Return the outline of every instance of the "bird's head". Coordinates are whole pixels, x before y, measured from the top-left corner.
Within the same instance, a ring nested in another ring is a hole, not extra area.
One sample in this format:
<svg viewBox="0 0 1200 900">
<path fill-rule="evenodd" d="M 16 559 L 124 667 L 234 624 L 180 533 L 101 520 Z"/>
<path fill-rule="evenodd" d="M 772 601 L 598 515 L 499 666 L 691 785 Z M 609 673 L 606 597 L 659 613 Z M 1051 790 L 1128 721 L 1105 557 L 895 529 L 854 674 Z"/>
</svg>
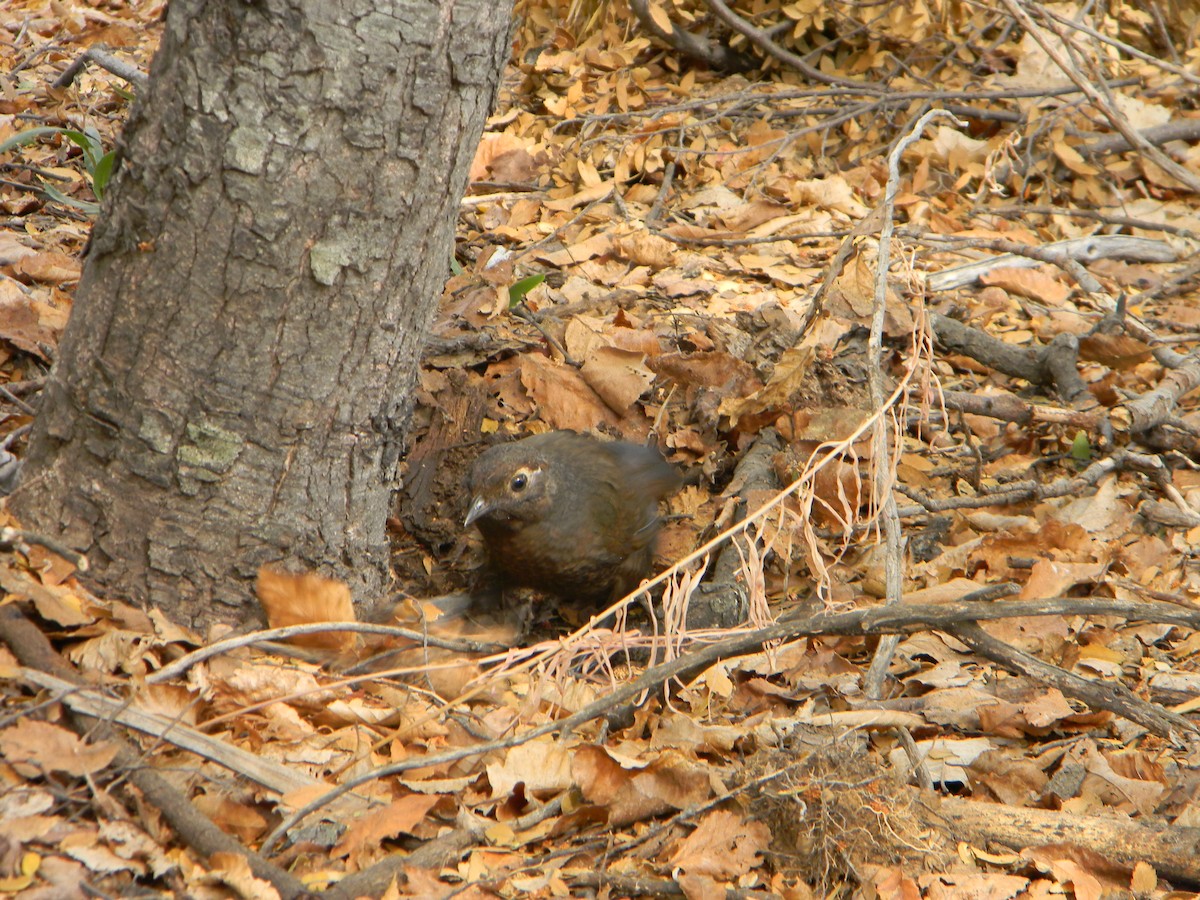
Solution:
<svg viewBox="0 0 1200 900">
<path fill-rule="evenodd" d="M 482 454 L 472 468 L 468 482 L 471 502 L 464 524 L 465 528 L 482 519 L 499 524 L 510 520 L 527 521 L 540 519 L 550 507 L 552 499 L 552 480 L 547 460 L 521 454 L 518 446 L 514 444 L 495 447 Z"/>
</svg>

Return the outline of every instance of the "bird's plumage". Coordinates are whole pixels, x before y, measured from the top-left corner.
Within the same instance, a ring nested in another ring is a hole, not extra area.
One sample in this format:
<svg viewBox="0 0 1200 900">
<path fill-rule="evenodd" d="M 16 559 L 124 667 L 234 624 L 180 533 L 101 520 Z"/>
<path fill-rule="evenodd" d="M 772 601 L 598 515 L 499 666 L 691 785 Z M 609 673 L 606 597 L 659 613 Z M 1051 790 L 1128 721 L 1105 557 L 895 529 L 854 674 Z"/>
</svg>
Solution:
<svg viewBox="0 0 1200 900">
<path fill-rule="evenodd" d="M 479 526 L 493 568 L 507 584 L 530 587 L 582 602 L 605 602 L 634 588 L 650 569 L 659 525 L 658 503 L 679 488 L 680 476 L 654 449 L 624 442 L 606 442 L 570 431 L 555 431 L 492 447 L 478 457 L 469 474 L 470 506 L 465 524 Z"/>
</svg>

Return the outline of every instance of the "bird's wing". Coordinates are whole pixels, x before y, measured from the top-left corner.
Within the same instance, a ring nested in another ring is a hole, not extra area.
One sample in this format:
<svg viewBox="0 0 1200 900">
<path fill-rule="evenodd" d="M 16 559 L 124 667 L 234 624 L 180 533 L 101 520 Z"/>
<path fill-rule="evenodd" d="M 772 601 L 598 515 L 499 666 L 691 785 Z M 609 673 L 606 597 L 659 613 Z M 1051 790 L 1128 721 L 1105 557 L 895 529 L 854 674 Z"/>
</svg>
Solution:
<svg viewBox="0 0 1200 900">
<path fill-rule="evenodd" d="M 649 496 L 656 500 L 664 498 L 678 488 L 681 479 L 677 471 L 661 457 L 658 451 L 648 447 L 622 442 L 604 445 L 614 462 L 622 473 L 624 482 L 631 494 Z"/>
</svg>

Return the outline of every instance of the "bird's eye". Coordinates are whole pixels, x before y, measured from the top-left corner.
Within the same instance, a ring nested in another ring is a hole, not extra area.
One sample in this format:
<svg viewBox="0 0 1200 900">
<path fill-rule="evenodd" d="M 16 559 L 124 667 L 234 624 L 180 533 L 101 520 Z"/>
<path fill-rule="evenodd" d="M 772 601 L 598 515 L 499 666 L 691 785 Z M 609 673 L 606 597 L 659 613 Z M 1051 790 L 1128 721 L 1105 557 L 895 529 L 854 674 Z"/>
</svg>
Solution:
<svg viewBox="0 0 1200 900">
<path fill-rule="evenodd" d="M 528 478 L 524 472 L 514 475 L 510 483 L 510 487 L 513 492 L 520 492 L 527 486 Z"/>
</svg>

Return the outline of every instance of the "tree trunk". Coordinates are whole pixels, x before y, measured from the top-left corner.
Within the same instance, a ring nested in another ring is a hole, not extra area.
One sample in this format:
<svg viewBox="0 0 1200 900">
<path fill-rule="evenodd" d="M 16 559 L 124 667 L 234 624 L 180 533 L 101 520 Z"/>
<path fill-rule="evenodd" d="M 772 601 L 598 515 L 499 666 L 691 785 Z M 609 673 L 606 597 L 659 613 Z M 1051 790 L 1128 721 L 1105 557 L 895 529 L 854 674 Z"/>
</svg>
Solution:
<svg viewBox="0 0 1200 900">
<path fill-rule="evenodd" d="M 74 310 L 37 418 L 20 488 L 9 502 L 24 524 L 88 553 L 95 577 L 107 591 L 170 608 L 183 618 L 210 618 L 213 602 L 242 605 L 260 564 L 295 561 L 349 581 L 358 599 L 375 595 L 386 585 L 388 553 L 385 526 L 419 350 L 449 266 L 458 199 L 505 61 L 510 5 L 482 0 L 261 0 L 225 3 L 173 0 L 149 84 L 124 133 L 122 165 L 95 229 Z"/>
</svg>

